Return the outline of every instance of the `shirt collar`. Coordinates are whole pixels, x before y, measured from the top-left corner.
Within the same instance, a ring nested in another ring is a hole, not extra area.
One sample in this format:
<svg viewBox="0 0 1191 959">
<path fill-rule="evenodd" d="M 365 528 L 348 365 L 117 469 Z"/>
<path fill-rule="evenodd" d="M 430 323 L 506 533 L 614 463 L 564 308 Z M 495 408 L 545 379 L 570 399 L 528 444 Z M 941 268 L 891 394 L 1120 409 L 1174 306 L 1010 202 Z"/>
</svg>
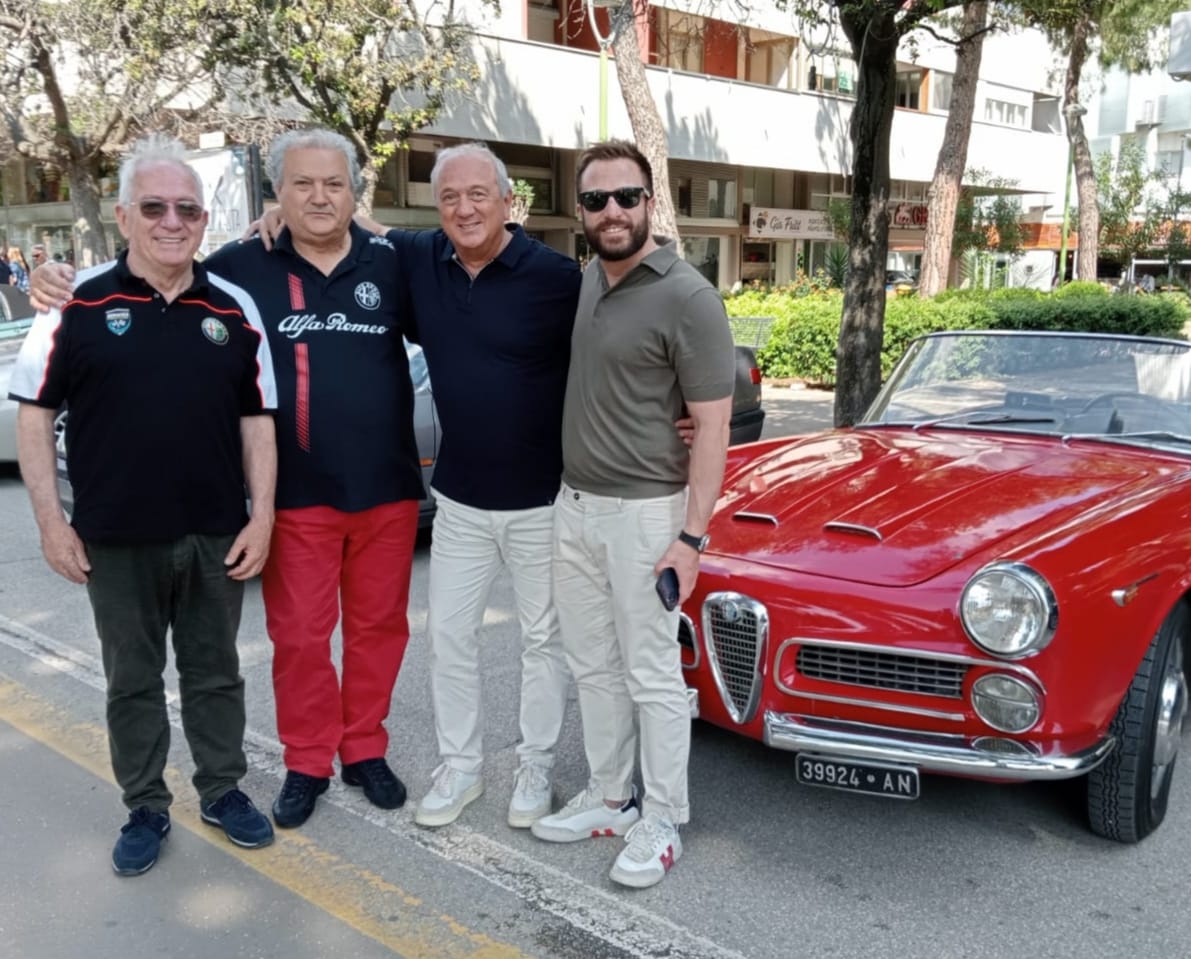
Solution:
<svg viewBox="0 0 1191 959">
<path fill-rule="evenodd" d="M 128 252 L 127 248 L 118 254 L 115 267 L 116 275 L 122 285 L 138 286 L 158 292 L 145 279 L 134 274 L 128 264 Z M 206 289 L 208 285 L 208 270 L 201 261 L 195 260 L 192 267 L 193 276 L 191 284 L 184 293 L 198 292 Z"/>
<path fill-rule="evenodd" d="M 520 225 L 514 224 L 505 224 L 505 230 L 511 234 L 510 240 L 496 257 L 491 262 L 498 262 L 510 269 L 514 268 L 521 257 L 529 248 L 529 238 Z M 454 259 L 456 255 L 454 246 L 450 239 L 446 238 L 443 251 L 440 260 L 447 261 Z"/>
</svg>

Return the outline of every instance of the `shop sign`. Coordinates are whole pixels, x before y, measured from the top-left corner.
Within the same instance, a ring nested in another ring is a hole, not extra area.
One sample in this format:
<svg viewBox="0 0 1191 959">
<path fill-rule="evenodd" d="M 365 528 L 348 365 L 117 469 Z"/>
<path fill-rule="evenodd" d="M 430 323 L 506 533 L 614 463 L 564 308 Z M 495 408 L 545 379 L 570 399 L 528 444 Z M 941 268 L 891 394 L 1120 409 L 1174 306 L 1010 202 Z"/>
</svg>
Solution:
<svg viewBox="0 0 1191 959">
<path fill-rule="evenodd" d="M 751 209 L 748 236 L 754 238 L 829 240 L 836 238 L 826 211 L 784 209 L 755 207 Z"/>
<path fill-rule="evenodd" d="M 892 227 L 900 229 L 926 229 L 928 215 L 928 207 L 922 204 L 908 203 L 898 203 L 892 206 Z"/>
</svg>

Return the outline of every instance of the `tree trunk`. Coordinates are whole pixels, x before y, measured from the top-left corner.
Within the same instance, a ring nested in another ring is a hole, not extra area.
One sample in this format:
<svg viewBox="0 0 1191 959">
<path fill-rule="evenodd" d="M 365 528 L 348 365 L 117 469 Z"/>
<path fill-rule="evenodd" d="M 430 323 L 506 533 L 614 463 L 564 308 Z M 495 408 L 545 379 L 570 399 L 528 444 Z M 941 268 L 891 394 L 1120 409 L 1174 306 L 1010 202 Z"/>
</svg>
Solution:
<svg viewBox="0 0 1191 959">
<path fill-rule="evenodd" d="M 100 193 L 91 165 L 82 159 L 74 159 L 67 168 L 72 210 L 75 220 L 74 241 L 77 266 L 87 267 L 107 261 L 111 255 L 101 214 Z"/>
<path fill-rule="evenodd" d="M 1090 22 L 1086 14 L 1077 21 L 1072 32 L 1071 46 L 1064 90 L 1064 112 L 1067 123 L 1067 133 L 1073 156 L 1078 200 L 1078 251 L 1076 263 L 1076 279 L 1095 281 L 1098 271 L 1099 214 L 1095 166 L 1081 117 L 1068 108 L 1079 104 L 1079 86 L 1083 67 L 1089 55 Z"/>
<path fill-rule="evenodd" d="M 680 257 L 682 250 L 668 172 L 668 138 L 649 87 L 641 56 L 638 32 L 648 21 L 648 0 L 625 0 L 633 3 L 634 16 L 619 31 L 613 45 L 618 80 L 637 146 L 648 159 L 653 169 L 655 205 L 652 221 L 653 233 L 674 238 Z"/>
<path fill-rule="evenodd" d="M 928 192 L 928 212 L 922 268 L 919 277 L 919 295 L 924 298 L 932 297 L 946 288 L 950 271 L 955 219 L 967 157 L 983 43 L 988 17 L 988 0 L 974 0 L 965 5 L 948 118 L 933 180 Z"/>
<path fill-rule="evenodd" d="M 356 211 L 365 217 L 371 217 L 374 203 L 375 192 L 378 180 L 377 168 L 373 159 L 370 156 L 361 160 L 361 175 L 363 183 L 360 196 L 356 197 Z"/>
<path fill-rule="evenodd" d="M 858 71 L 857 93 L 850 128 L 853 157 L 852 212 L 849 240 L 849 269 L 845 287 L 837 356 L 834 419 L 837 426 L 850 426 L 860 418 L 880 389 L 885 299 L 885 270 L 888 246 L 890 173 L 889 156 L 894 104 L 896 55 L 900 36 L 895 21 L 896 8 L 874 13 L 859 7 L 838 7 L 841 24 L 850 42 Z"/>
</svg>

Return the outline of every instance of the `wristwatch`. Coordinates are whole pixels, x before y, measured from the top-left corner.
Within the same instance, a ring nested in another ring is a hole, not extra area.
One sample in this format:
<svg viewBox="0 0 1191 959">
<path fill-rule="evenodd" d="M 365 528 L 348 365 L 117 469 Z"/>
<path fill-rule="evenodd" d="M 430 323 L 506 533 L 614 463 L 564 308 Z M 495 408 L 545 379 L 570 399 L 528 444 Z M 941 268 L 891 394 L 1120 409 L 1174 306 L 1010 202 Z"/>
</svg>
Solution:
<svg viewBox="0 0 1191 959">
<path fill-rule="evenodd" d="M 710 540 L 710 536 L 706 533 L 701 536 L 695 536 L 683 530 L 677 535 L 677 540 L 701 553 L 705 550 Z"/>
</svg>

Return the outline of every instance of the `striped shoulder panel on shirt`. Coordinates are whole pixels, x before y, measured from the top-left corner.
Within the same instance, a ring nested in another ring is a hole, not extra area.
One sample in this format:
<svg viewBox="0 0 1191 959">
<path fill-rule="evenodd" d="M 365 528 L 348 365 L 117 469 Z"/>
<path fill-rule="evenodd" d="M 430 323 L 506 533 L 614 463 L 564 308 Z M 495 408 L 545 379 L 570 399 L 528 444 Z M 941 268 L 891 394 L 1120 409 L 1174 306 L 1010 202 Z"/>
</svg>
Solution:
<svg viewBox="0 0 1191 959">
<path fill-rule="evenodd" d="M 267 410 L 277 410 L 277 391 L 268 337 L 262 318 L 253 298 L 246 290 L 215 273 L 208 271 L 207 275 L 210 283 L 233 298 L 243 313 L 247 326 L 255 332 L 258 338 L 257 357 L 257 379 L 262 399 L 262 407 Z"/>
<path fill-rule="evenodd" d="M 56 335 L 61 326 L 62 311 L 55 308 L 48 311 L 39 312 L 24 340 L 10 379 L 9 393 L 12 397 L 37 403 L 40 399 L 45 384 Z M 63 309 L 78 301 L 79 288 L 113 269 L 117 265 L 114 260 L 78 271 L 75 275 L 74 286 L 75 295 Z"/>
</svg>

